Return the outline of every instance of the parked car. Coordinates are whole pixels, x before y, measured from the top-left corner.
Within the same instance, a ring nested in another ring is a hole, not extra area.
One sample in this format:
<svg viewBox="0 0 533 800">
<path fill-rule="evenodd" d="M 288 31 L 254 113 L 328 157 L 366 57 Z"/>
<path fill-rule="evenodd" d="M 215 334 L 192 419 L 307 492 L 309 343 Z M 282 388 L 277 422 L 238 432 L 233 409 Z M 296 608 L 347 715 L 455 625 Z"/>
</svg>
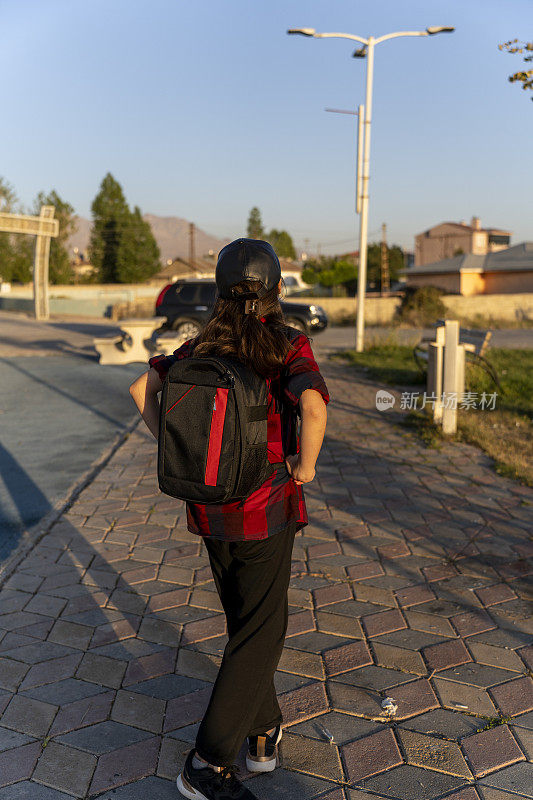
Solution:
<svg viewBox="0 0 533 800">
<path fill-rule="evenodd" d="M 203 280 L 189 281 L 182 280 L 166 285 L 159 294 L 156 301 L 155 315 L 167 318 L 158 332 L 170 330 L 176 331 L 183 341 L 196 336 L 208 320 L 216 298 L 216 285 L 214 280 Z M 325 311 L 321 307 L 313 304 L 288 302 L 282 299 L 281 304 L 286 323 L 307 334 L 323 331 L 327 327 L 328 321 Z"/>
</svg>

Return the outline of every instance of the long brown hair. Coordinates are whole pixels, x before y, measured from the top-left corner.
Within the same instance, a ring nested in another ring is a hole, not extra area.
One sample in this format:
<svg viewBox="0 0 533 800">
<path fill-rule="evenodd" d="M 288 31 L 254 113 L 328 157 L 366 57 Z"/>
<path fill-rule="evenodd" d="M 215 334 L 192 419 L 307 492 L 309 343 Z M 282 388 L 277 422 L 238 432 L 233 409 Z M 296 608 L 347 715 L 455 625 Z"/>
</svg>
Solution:
<svg viewBox="0 0 533 800">
<path fill-rule="evenodd" d="M 273 377 L 279 373 L 287 353 L 292 346 L 289 341 L 276 286 L 262 298 L 256 301 L 256 312 L 245 314 L 245 299 L 231 299 L 217 298 L 210 318 L 203 330 L 194 341 L 194 356 L 214 355 L 235 357 L 264 377 Z M 261 286 L 260 281 L 247 279 L 233 287 L 238 294 L 257 291 Z"/>
</svg>

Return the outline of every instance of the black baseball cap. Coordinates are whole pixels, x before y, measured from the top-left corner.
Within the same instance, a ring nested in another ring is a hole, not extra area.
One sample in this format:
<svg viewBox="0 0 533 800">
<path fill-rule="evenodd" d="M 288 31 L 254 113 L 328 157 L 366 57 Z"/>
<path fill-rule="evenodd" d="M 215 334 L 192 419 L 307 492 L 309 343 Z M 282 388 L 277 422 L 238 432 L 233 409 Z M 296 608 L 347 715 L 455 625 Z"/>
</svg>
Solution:
<svg viewBox="0 0 533 800">
<path fill-rule="evenodd" d="M 271 244 L 263 240 L 240 238 L 225 246 L 219 253 L 216 267 L 215 276 L 217 286 L 220 297 L 227 299 L 261 298 L 278 284 L 281 277 L 281 268 L 279 260 Z M 263 284 L 257 292 L 238 293 L 232 294 L 232 287 L 246 279 L 257 280 Z"/>
</svg>

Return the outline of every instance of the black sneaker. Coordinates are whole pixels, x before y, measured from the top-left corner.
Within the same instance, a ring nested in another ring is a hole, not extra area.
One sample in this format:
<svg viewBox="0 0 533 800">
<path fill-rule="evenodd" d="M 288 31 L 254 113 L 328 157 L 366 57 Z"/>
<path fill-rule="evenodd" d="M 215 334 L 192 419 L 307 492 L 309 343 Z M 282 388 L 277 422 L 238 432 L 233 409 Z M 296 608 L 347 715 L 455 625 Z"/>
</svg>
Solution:
<svg viewBox="0 0 533 800">
<path fill-rule="evenodd" d="M 192 762 L 195 751 L 194 749 L 189 752 L 181 774 L 177 777 L 177 787 L 182 796 L 194 800 L 257 800 L 256 796 L 249 791 L 235 776 L 236 767 L 224 767 L 221 772 L 216 772 L 209 767 L 197 769 L 193 767 Z"/>
<path fill-rule="evenodd" d="M 277 761 L 277 746 L 282 736 L 282 730 L 279 724 L 271 735 L 265 734 L 258 736 L 248 736 L 248 752 L 246 758 L 246 763 L 247 769 L 251 772 L 269 772 L 275 769 Z"/>
</svg>

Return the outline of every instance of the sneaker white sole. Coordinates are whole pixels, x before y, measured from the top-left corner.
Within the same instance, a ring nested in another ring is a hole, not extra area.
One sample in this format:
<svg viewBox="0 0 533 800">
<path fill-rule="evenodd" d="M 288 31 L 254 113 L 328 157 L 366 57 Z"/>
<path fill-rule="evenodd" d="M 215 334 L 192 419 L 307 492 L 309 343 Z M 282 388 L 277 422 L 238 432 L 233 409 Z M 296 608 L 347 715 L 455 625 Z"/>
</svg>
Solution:
<svg viewBox="0 0 533 800">
<path fill-rule="evenodd" d="M 247 754 L 246 759 L 246 765 L 249 772 L 271 772 L 277 767 L 277 752 L 272 759 L 265 761 L 256 761 Z M 282 729 L 280 728 L 279 734 L 275 743 L 277 747 L 282 737 Z"/>
<path fill-rule="evenodd" d="M 182 795 L 190 800 L 208 800 L 204 794 L 199 791 L 195 789 L 183 779 L 182 774 L 180 774 L 176 780 L 176 784 L 179 791 Z"/>
</svg>

